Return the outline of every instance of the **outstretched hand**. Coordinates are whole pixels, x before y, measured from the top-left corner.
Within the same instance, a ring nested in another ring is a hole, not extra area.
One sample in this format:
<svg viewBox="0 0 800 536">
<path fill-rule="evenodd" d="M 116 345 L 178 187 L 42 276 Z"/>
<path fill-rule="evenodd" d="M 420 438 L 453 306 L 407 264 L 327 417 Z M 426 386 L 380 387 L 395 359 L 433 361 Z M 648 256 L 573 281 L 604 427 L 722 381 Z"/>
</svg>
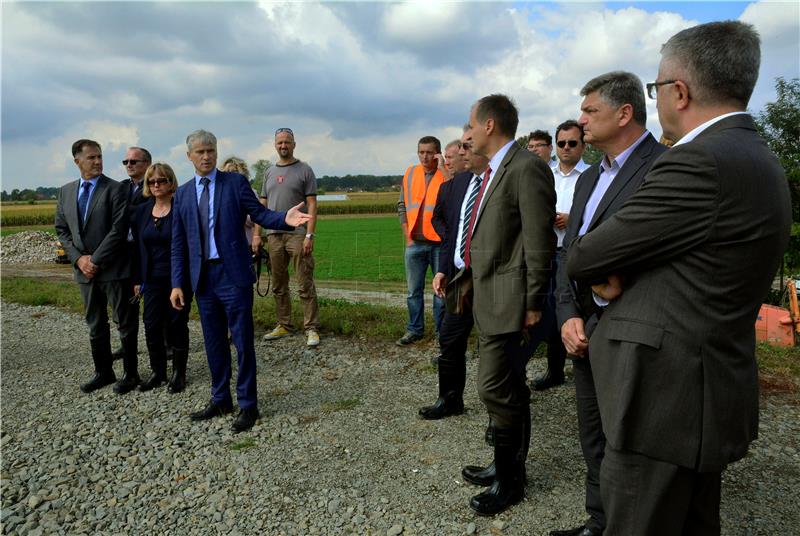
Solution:
<svg viewBox="0 0 800 536">
<path fill-rule="evenodd" d="M 287 211 L 285 219 L 286 224 L 290 226 L 297 227 L 302 225 L 308 222 L 312 217 L 308 214 L 304 213 L 300 210 L 305 204 L 305 202 L 301 202 Z"/>
</svg>

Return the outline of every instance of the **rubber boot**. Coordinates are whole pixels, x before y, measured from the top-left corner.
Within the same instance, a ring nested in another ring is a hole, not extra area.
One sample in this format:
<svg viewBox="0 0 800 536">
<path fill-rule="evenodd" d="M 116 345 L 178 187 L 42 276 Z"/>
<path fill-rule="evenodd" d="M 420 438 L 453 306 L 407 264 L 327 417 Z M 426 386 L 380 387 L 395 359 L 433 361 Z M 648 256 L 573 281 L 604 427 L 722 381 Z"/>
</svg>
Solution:
<svg viewBox="0 0 800 536">
<path fill-rule="evenodd" d="M 123 376 L 114 387 L 114 392 L 121 395 L 129 392 L 135 389 L 141 381 L 138 372 L 138 340 L 136 335 L 132 335 L 123 339 L 122 343 L 124 351 L 123 363 L 124 371 Z"/>
<path fill-rule="evenodd" d="M 522 501 L 525 489 L 524 478 L 524 462 L 521 458 L 525 433 L 523 425 L 510 428 L 495 428 L 494 462 L 496 469 L 496 476 L 491 486 L 483 492 L 473 497 L 470 502 L 470 507 L 478 514 L 484 516 L 493 516 Z"/>
<path fill-rule="evenodd" d="M 94 365 L 95 373 L 93 377 L 88 381 L 80 385 L 80 389 L 85 393 L 89 393 L 110 384 L 114 383 L 116 380 L 112 365 L 113 360 L 111 354 L 110 336 L 103 336 L 90 341 L 92 357 Z"/>
<path fill-rule="evenodd" d="M 178 393 L 184 390 L 186 386 L 186 373 L 188 358 L 188 349 L 173 348 L 173 373 L 166 389 L 171 393 Z"/>
<path fill-rule="evenodd" d="M 167 382 L 166 367 L 166 352 L 162 341 L 153 341 L 148 338 L 147 343 L 151 370 L 152 372 L 149 378 L 142 383 L 139 387 L 140 391 L 145 392 L 153 389 Z"/>
<path fill-rule="evenodd" d="M 464 411 L 463 394 L 465 383 L 465 365 L 445 360 L 440 360 L 438 372 L 439 380 L 439 396 L 436 402 L 431 406 L 422 407 L 419 411 L 420 417 L 427 420 L 435 420 L 444 418 L 453 415 L 461 415 Z"/>
</svg>

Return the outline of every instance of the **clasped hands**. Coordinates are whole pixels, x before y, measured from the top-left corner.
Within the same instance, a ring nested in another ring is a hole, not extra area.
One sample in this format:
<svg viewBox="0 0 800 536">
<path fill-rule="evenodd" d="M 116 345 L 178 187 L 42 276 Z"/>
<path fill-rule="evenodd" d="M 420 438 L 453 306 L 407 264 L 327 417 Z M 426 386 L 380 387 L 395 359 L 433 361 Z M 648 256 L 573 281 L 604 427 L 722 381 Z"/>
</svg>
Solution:
<svg viewBox="0 0 800 536">
<path fill-rule="evenodd" d="M 90 255 L 83 255 L 77 259 L 76 264 L 78 268 L 87 279 L 92 279 L 97 273 L 100 267 L 92 261 Z"/>
</svg>

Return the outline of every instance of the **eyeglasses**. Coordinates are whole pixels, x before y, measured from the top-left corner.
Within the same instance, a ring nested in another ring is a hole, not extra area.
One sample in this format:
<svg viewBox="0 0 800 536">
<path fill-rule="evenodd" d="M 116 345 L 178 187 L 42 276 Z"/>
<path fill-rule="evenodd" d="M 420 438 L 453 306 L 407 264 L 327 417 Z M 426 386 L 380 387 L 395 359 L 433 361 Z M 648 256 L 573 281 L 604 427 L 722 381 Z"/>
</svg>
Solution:
<svg viewBox="0 0 800 536">
<path fill-rule="evenodd" d="M 461 143 L 460 146 L 461 149 L 467 150 L 471 150 L 472 146 L 470 143 Z"/>
<path fill-rule="evenodd" d="M 531 144 L 527 146 L 530 148 L 534 148 L 536 149 L 541 148 L 545 148 L 549 146 L 549 144 L 543 143 L 534 143 L 536 144 Z"/>
<path fill-rule="evenodd" d="M 169 179 L 163 178 L 158 178 L 154 179 L 151 179 L 146 182 L 150 186 L 165 184 L 170 183 Z"/>
<path fill-rule="evenodd" d="M 564 148 L 567 144 L 570 148 L 575 148 L 578 144 L 578 140 L 562 140 L 557 142 L 557 146 L 560 148 Z"/>
<path fill-rule="evenodd" d="M 646 88 L 647 94 L 649 98 L 655 100 L 657 97 L 657 87 L 674 83 L 678 80 L 667 80 L 660 82 L 652 82 L 646 84 Z"/>
<path fill-rule="evenodd" d="M 293 136 L 294 136 L 292 129 L 285 127 L 281 127 L 283 128 L 278 128 L 275 132 L 275 136 L 276 136 L 281 133 L 288 133 Z"/>
<path fill-rule="evenodd" d="M 145 160 L 127 159 L 122 161 L 123 165 L 127 166 L 128 165 L 135 165 L 142 162 L 146 162 Z"/>
</svg>

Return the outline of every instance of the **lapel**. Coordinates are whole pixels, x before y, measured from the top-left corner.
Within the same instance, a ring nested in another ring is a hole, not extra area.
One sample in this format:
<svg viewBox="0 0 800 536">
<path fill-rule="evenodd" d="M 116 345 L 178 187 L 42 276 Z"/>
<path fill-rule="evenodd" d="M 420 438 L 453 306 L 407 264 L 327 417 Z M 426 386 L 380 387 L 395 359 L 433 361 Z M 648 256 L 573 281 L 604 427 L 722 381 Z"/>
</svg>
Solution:
<svg viewBox="0 0 800 536">
<path fill-rule="evenodd" d="M 587 232 L 592 230 L 601 220 L 603 214 L 628 183 L 647 162 L 646 158 L 650 155 L 655 140 L 650 133 L 632 153 L 626 161 L 622 168 L 609 186 L 598 206 L 594 214 Z"/>
<path fill-rule="evenodd" d="M 88 225 L 94 209 L 97 204 L 100 197 L 108 187 L 108 182 L 110 179 L 104 175 L 101 175 L 98 180 L 90 200 L 85 220 L 83 223 L 85 229 Z M 77 206 L 77 200 L 76 202 L 76 208 Z"/>
<path fill-rule="evenodd" d="M 583 223 L 583 219 L 587 202 L 596 185 L 599 178 L 599 165 L 595 164 L 584 171 L 579 178 L 576 186 L 575 195 L 572 206 L 568 228 L 565 239 L 571 235 L 574 239 Z"/>
<path fill-rule="evenodd" d="M 225 178 L 227 174 L 218 170 L 217 171 L 214 198 L 214 223 L 215 235 L 218 234 L 219 227 L 220 200 L 222 196 L 222 190 L 226 187 L 228 182 Z"/>
<path fill-rule="evenodd" d="M 459 207 L 459 212 L 464 198 L 466 196 L 468 188 L 474 174 L 468 171 L 463 176 L 459 176 L 457 180 L 455 177 L 452 189 L 451 197 Z"/>
<path fill-rule="evenodd" d="M 70 225 L 75 224 L 80 228 L 82 224 L 81 225 L 77 204 L 77 193 L 80 186 L 80 180 L 78 180 L 66 187 L 63 192 L 64 198 L 62 202 L 63 210 L 65 211 L 65 215 L 71 220 Z"/>
<path fill-rule="evenodd" d="M 496 190 L 499 185 L 502 181 L 511 162 L 514 156 L 520 148 L 518 144 L 515 143 L 509 148 L 489 186 L 485 191 L 481 202 L 476 220 L 473 227 L 473 236 L 485 211 L 484 209 L 486 206 L 491 196 Z"/>
</svg>

